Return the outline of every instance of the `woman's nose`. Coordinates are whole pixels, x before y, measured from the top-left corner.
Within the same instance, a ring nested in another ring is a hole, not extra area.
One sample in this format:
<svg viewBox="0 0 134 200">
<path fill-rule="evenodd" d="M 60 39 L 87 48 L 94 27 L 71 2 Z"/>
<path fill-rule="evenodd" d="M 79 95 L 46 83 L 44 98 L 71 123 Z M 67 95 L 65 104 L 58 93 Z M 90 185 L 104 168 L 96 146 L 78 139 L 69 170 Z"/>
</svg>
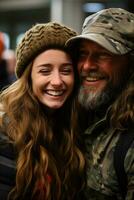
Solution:
<svg viewBox="0 0 134 200">
<path fill-rule="evenodd" d="M 54 72 L 51 78 L 51 84 L 54 86 L 58 86 L 62 84 L 62 80 L 61 76 L 59 72 L 56 72 L 55 74 Z"/>
</svg>

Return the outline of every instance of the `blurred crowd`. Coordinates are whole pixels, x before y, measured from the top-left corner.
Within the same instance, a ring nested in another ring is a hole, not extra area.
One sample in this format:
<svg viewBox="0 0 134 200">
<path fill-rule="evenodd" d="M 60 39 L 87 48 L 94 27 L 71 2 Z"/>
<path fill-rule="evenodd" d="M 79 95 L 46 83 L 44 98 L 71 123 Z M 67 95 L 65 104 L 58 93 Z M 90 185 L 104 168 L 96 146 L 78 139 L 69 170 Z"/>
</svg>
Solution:
<svg viewBox="0 0 134 200">
<path fill-rule="evenodd" d="M 6 48 L 5 43 L 4 33 L 0 32 L 0 91 L 15 81 L 15 75 L 14 71 L 16 59 L 15 61 L 15 54 L 14 50 L 8 49 Z"/>
</svg>

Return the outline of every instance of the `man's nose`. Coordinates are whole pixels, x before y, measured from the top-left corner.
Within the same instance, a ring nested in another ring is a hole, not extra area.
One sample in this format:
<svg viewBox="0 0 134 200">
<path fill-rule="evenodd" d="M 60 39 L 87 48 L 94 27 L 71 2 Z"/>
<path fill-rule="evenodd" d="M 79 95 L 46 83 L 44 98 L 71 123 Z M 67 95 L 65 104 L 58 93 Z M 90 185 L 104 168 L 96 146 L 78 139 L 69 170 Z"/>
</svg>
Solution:
<svg viewBox="0 0 134 200">
<path fill-rule="evenodd" d="M 95 58 L 93 57 L 95 56 L 89 55 L 88 55 L 86 59 L 84 61 L 82 66 L 82 70 L 87 71 L 89 71 L 91 69 L 97 69 L 98 67 L 98 65 Z"/>
</svg>

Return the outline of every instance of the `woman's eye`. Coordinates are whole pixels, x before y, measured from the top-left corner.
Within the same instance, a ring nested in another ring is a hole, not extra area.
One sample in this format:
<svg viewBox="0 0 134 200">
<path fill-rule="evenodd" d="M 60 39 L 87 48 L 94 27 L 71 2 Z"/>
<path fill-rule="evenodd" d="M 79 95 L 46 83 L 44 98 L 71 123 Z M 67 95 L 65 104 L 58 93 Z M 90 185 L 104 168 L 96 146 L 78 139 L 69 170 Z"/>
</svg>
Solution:
<svg viewBox="0 0 134 200">
<path fill-rule="evenodd" d="M 67 67 L 65 68 L 64 68 L 61 70 L 62 74 L 67 74 L 65 75 L 72 73 L 73 69 L 73 67 Z"/>
<path fill-rule="evenodd" d="M 42 74 L 46 75 L 50 73 L 51 72 L 50 69 L 41 69 L 39 72 Z"/>
</svg>

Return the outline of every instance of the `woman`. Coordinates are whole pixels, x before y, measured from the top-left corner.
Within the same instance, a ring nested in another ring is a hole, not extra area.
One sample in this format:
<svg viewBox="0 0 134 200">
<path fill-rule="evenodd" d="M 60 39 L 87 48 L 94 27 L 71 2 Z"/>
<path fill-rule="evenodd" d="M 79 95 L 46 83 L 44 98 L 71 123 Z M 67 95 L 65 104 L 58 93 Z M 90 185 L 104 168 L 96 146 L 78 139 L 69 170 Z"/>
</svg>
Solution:
<svg viewBox="0 0 134 200">
<path fill-rule="evenodd" d="M 82 173 L 84 166 L 84 159 L 78 144 L 78 135 L 76 131 L 76 122 L 77 118 L 75 108 L 75 97 L 77 90 L 77 73 L 74 67 L 74 62 L 71 53 L 64 44 L 68 39 L 76 34 L 73 30 L 60 24 L 51 22 L 49 23 L 36 25 L 26 32 L 21 42 L 17 47 L 16 66 L 16 73 L 18 80 L 1 93 L 0 99 L 1 107 L 1 118 L 0 122 L 1 126 L 1 156 L 3 160 L 0 164 L 0 169 L 3 182 L 1 187 L 3 192 L 0 196 L 6 199 L 3 194 L 11 190 L 10 194 L 8 195 L 9 199 L 56 200 L 64 200 L 78 199 L 79 194 L 82 184 Z"/>
</svg>

